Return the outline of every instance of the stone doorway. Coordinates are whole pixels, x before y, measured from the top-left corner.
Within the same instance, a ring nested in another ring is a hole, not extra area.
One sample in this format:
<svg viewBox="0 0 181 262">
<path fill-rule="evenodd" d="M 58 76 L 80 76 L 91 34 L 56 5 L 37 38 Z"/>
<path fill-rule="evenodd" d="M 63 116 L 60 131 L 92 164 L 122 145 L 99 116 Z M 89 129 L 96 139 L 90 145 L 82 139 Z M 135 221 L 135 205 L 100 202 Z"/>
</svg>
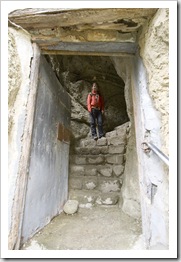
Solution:
<svg viewBox="0 0 181 262">
<path fill-rule="evenodd" d="M 81 55 L 110 56 L 117 73 L 124 82 L 125 86 L 124 90 L 125 92 L 126 108 L 131 125 L 129 140 L 127 144 L 126 159 L 124 174 L 125 179 L 122 190 L 124 201 L 122 208 L 127 214 L 131 214 L 135 216 L 140 216 L 140 203 L 139 194 L 137 194 L 137 188 L 141 187 L 141 201 L 143 224 L 143 233 L 148 246 L 154 246 L 158 242 L 162 243 L 167 247 L 168 239 L 168 215 L 167 213 L 168 207 L 164 197 L 168 195 L 167 189 L 168 183 L 164 168 L 157 158 L 145 156 L 140 148 L 144 138 L 151 138 L 159 145 L 161 145 L 160 134 L 160 124 L 162 120 L 156 111 L 148 94 L 146 73 L 140 55 L 146 62 L 146 56 L 144 52 L 149 53 L 149 47 L 148 42 L 152 43 L 152 35 L 148 34 L 147 39 L 145 39 L 145 32 L 156 32 L 155 38 L 161 40 L 165 38 L 159 37 L 159 31 L 151 29 L 156 28 L 163 28 L 156 25 L 163 22 L 159 19 L 161 14 L 165 15 L 165 21 L 168 22 L 168 10 L 148 9 L 131 9 L 101 9 L 101 15 L 99 10 L 22 10 L 15 12 L 9 16 L 9 24 L 13 33 L 23 35 L 23 45 L 25 38 L 29 46 L 29 56 L 26 62 L 27 70 L 23 72 L 29 81 L 28 71 L 34 58 L 34 54 L 31 49 L 31 43 L 34 42 L 40 47 L 42 55 Z M 154 84 L 154 74 L 157 75 L 157 65 L 152 69 L 149 63 L 154 64 L 153 60 L 161 61 L 158 56 L 155 56 L 146 63 L 146 69 L 152 79 L 150 85 Z M 21 179 L 27 171 L 19 173 L 12 169 L 11 181 L 12 181 L 11 193 L 16 188 L 21 190 L 21 183 L 14 183 L 17 177 Z M 16 194 L 12 194 L 9 208 L 13 214 L 12 206 L 15 201 Z M 153 184 L 157 186 L 157 192 L 152 200 L 152 191 L 151 187 Z M 26 153 L 26 146 L 25 139 L 21 141 L 21 135 L 18 140 Z M 167 46 L 168 40 L 163 42 L 167 45 L 162 54 L 167 62 Z M 18 151 L 18 158 L 20 155 L 20 165 L 24 156 Z M 27 134 L 26 127 L 22 132 L 25 138 Z M 25 105 L 25 113 L 32 108 Z M 82 24 L 80 24 L 78 17 L 82 17 Z M 16 163 L 12 153 L 11 161 Z M 168 86 L 166 75 L 166 82 L 162 86 Z M 107 130 L 112 130 L 112 127 L 106 126 Z M 158 203 L 162 203 L 165 209 L 158 205 Z M 91 23 L 94 16 L 96 23 Z M 23 120 L 27 126 L 26 116 Z M 22 58 L 19 49 L 17 54 Z M 160 222 L 158 227 L 155 218 Z M 160 109 L 158 104 L 158 111 L 162 113 Z M 24 93 L 23 83 L 21 87 Z M 66 24 L 71 21 L 72 25 Z M 90 16 L 84 15 L 88 12 Z M 138 50 L 139 43 L 141 50 Z M 23 31 L 18 27 L 23 27 Z M 28 30 L 28 35 L 24 30 Z M 126 164 L 131 162 L 131 166 Z M 167 33 L 168 29 L 164 27 Z M 158 50 L 155 48 L 157 55 Z M 81 88 L 80 84 L 77 88 Z M 158 178 L 155 174 L 159 174 Z"/>
<path fill-rule="evenodd" d="M 133 216 L 137 216 L 136 218 L 130 216 L 132 212 L 131 204 L 133 203 L 129 200 L 129 216 L 122 211 L 123 203 L 121 188 L 124 180 L 123 176 L 125 167 L 128 143 L 131 133 L 131 124 L 127 112 L 125 96 L 125 82 L 118 76 L 110 57 L 70 56 L 53 56 L 45 57 L 49 63 L 64 89 L 70 94 L 72 104 L 71 111 L 71 131 L 72 135 L 70 143 L 69 180 L 69 193 L 68 198 L 71 200 L 77 200 L 79 205 L 77 212 L 73 214 L 69 213 L 69 218 L 63 212 L 52 221 L 21 247 L 23 249 L 70 249 L 74 248 L 79 249 L 120 249 L 144 248 L 142 241 L 141 230 L 141 220 L 139 202 L 137 208 L 137 214 L 133 211 Z M 87 95 L 90 90 L 92 81 L 98 82 L 101 92 L 107 101 L 106 106 L 107 114 L 104 127 L 106 132 L 106 137 L 95 142 L 91 138 L 89 132 L 89 120 L 86 107 L 86 99 Z M 79 238 L 75 242 L 70 239 Z M 83 238 L 81 232 L 87 236 Z M 80 234 L 77 233 L 80 226 Z M 125 233 L 125 241 L 122 240 Z M 50 238 L 47 234 L 53 235 Z M 58 227 L 63 227 L 60 231 Z M 70 232 L 70 227 L 74 227 Z M 97 238 L 97 243 L 93 240 Z M 117 243 L 113 242 L 117 238 Z M 57 234 L 61 234 L 60 238 Z M 53 244 L 49 243 L 53 240 Z M 105 65 L 107 61 L 107 68 Z"/>
<path fill-rule="evenodd" d="M 123 179 L 124 168 L 126 160 L 127 139 L 129 135 L 130 127 L 129 116 L 128 118 L 125 96 L 125 83 L 117 73 L 111 57 L 102 56 L 48 56 L 47 54 L 46 58 L 63 87 L 69 94 L 71 98 L 71 132 L 69 170 L 69 199 L 79 199 L 79 205 L 92 204 L 98 198 L 102 199 L 98 202 L 106 203 L 106 194 L 103 194 L 103 199 L 97 193 L 109 193 L 107 197 L 111 199 L 107 201 L 116 204 L 121 200 L 121 194 L 120 192 Z M 91 140 L 90 130 L 89 115 L 86 104 L 87 96 L 91 90 L 91 86 L 94 81 L 98 84 L 100 92 L 104 98 L 105 109 L 104 118 L 104 130 L 106 138 L 96 142 Z M 81 202 L 84 197 L 93 199 L 94 201 L 86 204 L 86 200 Z M 81 189 L 91 189 L 82 193 Z"/>
</svg>

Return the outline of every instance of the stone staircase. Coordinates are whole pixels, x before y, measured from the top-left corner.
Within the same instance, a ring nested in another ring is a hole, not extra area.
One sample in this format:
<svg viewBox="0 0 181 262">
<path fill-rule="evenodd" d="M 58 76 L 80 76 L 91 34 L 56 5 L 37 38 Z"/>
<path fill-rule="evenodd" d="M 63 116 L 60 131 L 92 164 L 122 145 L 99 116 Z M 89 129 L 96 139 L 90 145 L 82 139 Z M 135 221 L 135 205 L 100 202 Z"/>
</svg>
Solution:
<svg viewBox="0 0 181 262">
<path fill-rule="evenodd" d="M 124 170 L 125 163 L 126 159 L 125 155 L 126 151 L 127 139 L 130 127 L 130 121 L 124 124 L 115 128 L 113 131 L 106 133 L 106 136 L 96 141 L 92 139 L 81 140 L 77 146 L 70 152 L 69 189 L 69 199 L 74 200 L 78 200 L 79 204 L 79 207 L 91 207 L 94 205 L 113 205 L 117 204 L 120 200 L 121 195 L 122 177 Z"/>
</svg>

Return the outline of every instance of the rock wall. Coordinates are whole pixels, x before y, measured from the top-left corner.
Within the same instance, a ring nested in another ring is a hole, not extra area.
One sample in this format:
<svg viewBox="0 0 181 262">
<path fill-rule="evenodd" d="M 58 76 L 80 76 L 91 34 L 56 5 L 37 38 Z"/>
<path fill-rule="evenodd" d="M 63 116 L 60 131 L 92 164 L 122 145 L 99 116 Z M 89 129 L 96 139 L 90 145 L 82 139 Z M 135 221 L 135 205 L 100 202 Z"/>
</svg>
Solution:
<svg viewBox="0 0 181 262">
<path fill-rule="evenodd" d="M 129 215 L 136 218 L 141 218 L 140 195 L 139 179 L 137 159 L 136 144 L 134 115 L 133 112 L 133 103 L 131 87 L 132 61 L 130 58 L 123 58 L 115 57 L 111 59 L 119 76 L 124 80 L 125 84 L 124 91 L 125 95 L 125 99 L 127 107 L 127 113 L 130 119 L 130 129 L 129 136 L 127 142 L 126 159 L 125 168 L 123 176 L 122 195 L 123 202 L 121 207 L 124 212 Z"/>
<path fill-rule="evenodd" d="M 89 116 L 86 103 L 88 93 L 90 92 L 93 81 L 96 81 L 98 84 L 100 93 L 103 95 L 105 104 L 104 124 L 104 128 L 105 132 L 111 131 L 117 126 L 121 125 L 129 120 L 127 113 L 125 98 L 124 93 L 124 82 L 120 76 L 118 75 L 110 58 L 109 57 L 83 56 L 48 56 L 47 59 L 51 65 L 59 80 L 71 96 L 72 106 L 71 121 L 71 125 L 73 133 L 73 138 L 72 142 L 79 139 L 89 137 L 90 133 Z"/>
<path fill-rule="evenodd" d="M 140 51 L 140 55 L 142 58 L 147 71 L 148 81 L 148 87 L 149 93 L 154 103 L 156 110 L 160 111 L 161 117 L 161 125 L 162 151 L 167 155 L 169 155 L 169 9 L 159 9 L 156 14 L 150 22 L 145 24 L 142 30 L 142 32 L 139 38 Z"/>
</svg>

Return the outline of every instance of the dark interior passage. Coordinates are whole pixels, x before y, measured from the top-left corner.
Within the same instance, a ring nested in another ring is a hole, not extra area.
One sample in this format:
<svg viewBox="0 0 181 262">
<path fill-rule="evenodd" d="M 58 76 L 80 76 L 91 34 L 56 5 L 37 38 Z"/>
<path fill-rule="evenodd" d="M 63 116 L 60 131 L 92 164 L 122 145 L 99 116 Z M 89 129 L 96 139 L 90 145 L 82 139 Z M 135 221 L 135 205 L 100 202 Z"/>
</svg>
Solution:
<svg viewBox="0 0 181 262">
<path fill-rule="evenodd" d="M 51 63 L 52 68 L 63 87 L 67 90 L 71 97 L 72 102 L 71 125 L 73 132 L 73 138 L 77 139 L 86 138 L 89 133 L 89 115 L 87 114 L 86 99 L 88 94 L 91 90 L 92 83 L 96 81 L 99 87 L 99 92 L 103 95 L 105 104 L 104 124 L 104 128 L 105 132 L 111 131 L 117 126 L 129 121 L 126 108 L 126 104 L 124 94 L 124 82 L 118 75 L 115 69 L 110 57 L 88 56 L 46 56 L 48 62 Z"/>
</svg>

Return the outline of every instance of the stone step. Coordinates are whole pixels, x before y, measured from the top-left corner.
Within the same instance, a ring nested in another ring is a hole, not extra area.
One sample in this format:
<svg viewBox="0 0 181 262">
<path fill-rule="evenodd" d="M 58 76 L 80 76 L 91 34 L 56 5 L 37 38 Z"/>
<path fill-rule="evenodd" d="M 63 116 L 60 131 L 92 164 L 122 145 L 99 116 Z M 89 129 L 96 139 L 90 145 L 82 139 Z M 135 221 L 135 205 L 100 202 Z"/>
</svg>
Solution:
<svg viewBox="0 0 181 262">
<path fill-rule="evenodd" d="M 92 139 L 87 139 L 81 140 L 79 144 L 70 153 L 70 157 L 69 161 L 70 165 L 69 174 L 69 199 L 74 200 L 78 200 L 80 206 L 85 207 L 90 207 L 94 205 L 113 205 L 117 204 L 120 200 L 122 183 L 122 176 L 124 171 L 125 155 L 127 141 L 127 137 L 129 126 L 129 122 L 128 122 L 112 131 L 106 134 L 106 136 L 96 141 Z"/>
<path fill-rule="evenodd" d="M 127 122 L 117 127 L 112 131 L 106 133 L 105 137 L 102 137 L 102 138 L 95 141 L 91 138 L 87 139 L 84 139 L 80 140 L 80 147 L 93 147 L 97 145 L 98 146 L 114 145 L 118 145 L 122 143 L 126 143 L 127 142 L 127 138 L 130 128 L 130 121 Z"/>
<path fill-rule="evenodd" d="M 96 190 L 90 190 L 92 191 L 86 190 L 69 190 L 69 199 L 72 200 L 76 200 L 79 202 L 79 206 L 81 207 L 85 207 L 89 208 L 96 205 L 116 205 L 120 201 L 121 195 L 121 194 L 116 192 L 104 193 L 100 192 Z"/>
<path fill-rule="evenodd" d="M 123 174 L 124 170 L 124 165 L 119 165 L 105 164 L 103 165 L 82 165 L 70 165 L 69 173 L 70 177 L 83 176 L 95 176 L 112 177 L 119 177 Z"/>
<path fill-rule="evenodd" d="M 123 143 L 119 145 L 99 146 L 95 145 L 97 146 L 81 147 L 75 147 L 74 152 L 70 154 L 83 155 L 91 155 L 108 154 L 124 154 L 125 152 L 125 144 Z"/>
<path fill-rule="evenodd" d="M 91 165 L 89 164 L 96 165 L 105 164 L 122 165 L 125 161 L 125 154 L 108 154 L 102 155 L 104 154 L 101 154 L 97 155 L 70 155 L 70 161 L 69 159 L 70 164 L 83 165 Z"/>
<path fill-rule="evenodd" d="M 103 138 L 99 139 L 96 141 L 93 139 L 92 138 L 88 139 L 81 140 L 80 143 L 79 147 L 89 147 L 104 146 L 115 145 L 113 146 L 117 145 L 126 144 L 127 142 L 127 135 L 125 134 L 121 134 L 118 136 L 112 136 L 106 135 L 106 137 L 101 137 Z"/>
<path fill-rule="evenodd" d="M 104 193 L 113 192 L 118 192 L 121 190 L 122 182 L 122 178 L 109 178 L 92 176 L 88 177 L 82 176 L 78 176 L 80 177 L 69 177 L 69 182 L 68 180 L 69 185 L 69 189 L 84 190 L 93 190 L 95 189 L 99 191 Z"/>
</svg>

